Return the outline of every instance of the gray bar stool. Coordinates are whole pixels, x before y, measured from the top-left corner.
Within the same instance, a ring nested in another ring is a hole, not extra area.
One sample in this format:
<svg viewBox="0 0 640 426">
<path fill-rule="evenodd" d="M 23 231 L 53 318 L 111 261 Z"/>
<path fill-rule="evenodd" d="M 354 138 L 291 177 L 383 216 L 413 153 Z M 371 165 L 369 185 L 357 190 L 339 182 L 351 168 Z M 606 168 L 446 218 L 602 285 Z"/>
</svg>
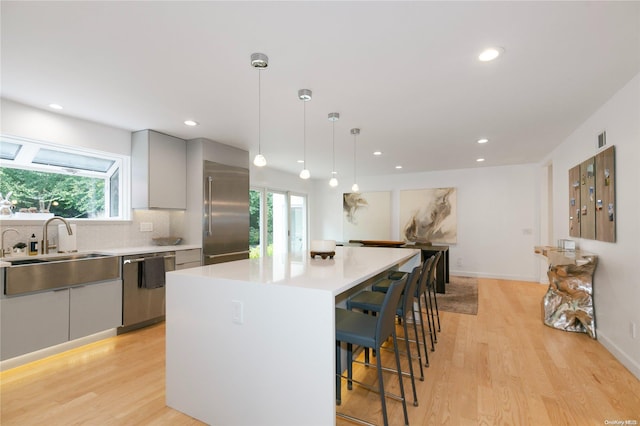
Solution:
<svg viewBox="0 0 640 426">
<path fill-rule="evenodd" d="M 406 278 L 406 285 L 396 310 L 396 314 L 403 326 L 406 351 L 404 354 L 408 357 L 409 369 L 409 373 L 403 372 L 402 374 L 410 377 L 412 386 L 414 400 L 413 405 L 418 406 L 417 394 L 410 343 L 408 328 L 407 315 L 411 313 L 416 342 L 418 341 L 418 336 L 417 323 L 413 306 L 414 297 L 421 271 L 421 266 L 416 266 Z M 380 312 L 385 296 L 384 293 L 373 291 L 362 291 L 351 298 L 347 300 L 347 310 L 357 309 L 361 310 L 365 313 L 376 313 Z M 424 374 L 422 366 L 422 358 L 419 344 L 416 343 L 420 371 L 420 380 L 424 381 Z M 389 369 L 391 372 L 396 370 Z"/>
<path fill-rule="evenodd" d="M 405 424 L 409 424 L 398 349 L 395 322 L 396 309 L 400 300 L 405 281 L 397 281 L 392 283 L 384 299 L 379 315 L 375 317 L 362 313 L 335 308 L 336 338 L 336 401 L 339 406 L 341 402 L 341 379 L 343 378 L 341 364 L 341 342 L 345 342 L 347 346 L 347 376 L 348 388 L 351 389 L 353 381 L 374 391 L 374 388 L 353 379 L 353 345 L 374 349 L 379 352 L 383 343 L 391 336 L 393 341 L 400 391 L 401 395 L 397 398 L 402 402 Z M 381 356 L 377 356 L 376 361 L 378 377 L 378 391 L 380 396 L 384 425 L 388 426 L 388 420 L 385 397 L 394 395 L 386 393 L 384 389 L 383 372 L 381 361 Z M 365 424 L 368 424 L 362 420 L 340 413 L 335 413 L 339 416 Z"/>
</svg>

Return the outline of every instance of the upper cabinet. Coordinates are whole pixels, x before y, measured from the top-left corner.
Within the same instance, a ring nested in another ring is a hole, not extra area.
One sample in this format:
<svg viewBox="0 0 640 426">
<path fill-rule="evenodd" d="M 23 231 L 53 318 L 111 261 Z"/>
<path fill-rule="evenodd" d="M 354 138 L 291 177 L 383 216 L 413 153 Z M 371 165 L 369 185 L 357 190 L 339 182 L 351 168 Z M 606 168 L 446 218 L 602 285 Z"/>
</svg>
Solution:
<svg viewBox="0 0 640 426">
<path fill-rule="evenodd" d="M 186 142 L 178 138 L 151 130 L 143 130 L 132 133 L 132 208 L 137 209 L 186 209 Z"/>
</svg>

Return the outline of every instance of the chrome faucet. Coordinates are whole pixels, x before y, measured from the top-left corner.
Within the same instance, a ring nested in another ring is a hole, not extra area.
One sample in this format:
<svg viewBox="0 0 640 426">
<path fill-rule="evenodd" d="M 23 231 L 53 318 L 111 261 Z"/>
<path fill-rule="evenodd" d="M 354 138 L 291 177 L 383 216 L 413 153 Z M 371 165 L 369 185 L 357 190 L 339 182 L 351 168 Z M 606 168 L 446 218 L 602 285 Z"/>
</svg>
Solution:
<svg viewBox="0 0 640 426">
<path fill-rule="evenodd" d="M 59 216 L 54 216 L 46 221 L 43 226 L 43 236 L 42 249 L 41 254 L 48 254 L 50 248 L 56 248 L 56 245 L 49 245 L 48 238 L 48 226 L 52 221 L 56 220 L 60 220 L 65 224 L 67 229 L 68 235 L 72 235 L 73 233 L 70 225 L 68 221 L 63 218 Z"/>
<path fill-rule="evenodd" d="M 14 228 L 8 228 L 4 230 L 3 230 L 0 237 L 0 246 L 2 257 L 3 257 L 11 253 L 10 249 L 5 250 L 4 245 L 4 239 L 5 233 L 9 231 L 13 231 L 17 233 L 16 234 L 20 235 L 18 230 Z"/>
</svg>

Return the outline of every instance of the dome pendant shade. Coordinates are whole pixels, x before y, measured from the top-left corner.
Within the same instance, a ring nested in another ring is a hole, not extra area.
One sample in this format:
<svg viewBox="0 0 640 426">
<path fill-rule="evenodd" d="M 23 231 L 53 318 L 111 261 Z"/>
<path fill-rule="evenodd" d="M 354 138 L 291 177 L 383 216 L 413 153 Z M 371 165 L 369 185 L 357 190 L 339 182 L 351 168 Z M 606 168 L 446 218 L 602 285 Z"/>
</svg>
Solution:
<svg viewBox="0 0 640 426">
<path fill-rule="evenodd" d="M 310 171 L 305 168 L 300 172 L 299 177 L 302 179 L 309 179 L 310 177 Z"/>
<path fill-rule="evenodd" d="M 258 167 L 262 167 L 266 166 L 267 163 L 265 157 L 261 154 L 257 154 L 254 159 L 253 162 L 254 165 Z"/>
<path fill-rule="evenodd" d="M 337 178 L 333 177 L 332 177 L 329 182 L 329 184 L 331 187 L 335 187 L 338 186 L 338 182 Z"/>
</svg>

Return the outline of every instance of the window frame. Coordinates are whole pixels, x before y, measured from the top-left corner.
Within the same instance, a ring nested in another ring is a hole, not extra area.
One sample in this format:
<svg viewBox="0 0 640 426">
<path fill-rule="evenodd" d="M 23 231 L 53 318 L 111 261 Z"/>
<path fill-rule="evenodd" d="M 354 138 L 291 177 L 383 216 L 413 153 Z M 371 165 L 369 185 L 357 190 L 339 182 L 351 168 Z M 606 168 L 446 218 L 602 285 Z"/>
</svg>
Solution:
<svg viewBox="0 0 640 426">
<path fill-rule="evenodd" d="M 95 178 L 104 180 L 105 204 L 104 216 L 97 218 L 70 218 L 74 220 L 95 223 L 104 222 L 109 223 L 127 221 L 131 221 L 131 210 L 130 206 L 131 192 L 131 160 L 129 156 L 91 149 L 74 145 L 66 145 L 45 141 L 29 139 L 7 134 L 0 134 L 0 143 L 6 142 L 22 145 L 14 159 L 0 158 L 0 168 L 11 168 L 57 174 Z M 114 162 L 106 172 L 99 172 L 60 166 L 44 165 L 31 162 L 40 148 L 73 154 L 106 159 Z M 3 223 L 9 222 L 13 223 L 23 221 L 27 223 L 43 219 L 38 217 L 30 218 L 24 215 L 20 217 L 1 218 Z M 113 196 L 117 196 L 117 202 L 119 206 L 119 216 L 111 216 Z M 115 174 L 118 174 L 119 185 L 115 193 L 112 187 L 112 181 Z"/>
</svg>

